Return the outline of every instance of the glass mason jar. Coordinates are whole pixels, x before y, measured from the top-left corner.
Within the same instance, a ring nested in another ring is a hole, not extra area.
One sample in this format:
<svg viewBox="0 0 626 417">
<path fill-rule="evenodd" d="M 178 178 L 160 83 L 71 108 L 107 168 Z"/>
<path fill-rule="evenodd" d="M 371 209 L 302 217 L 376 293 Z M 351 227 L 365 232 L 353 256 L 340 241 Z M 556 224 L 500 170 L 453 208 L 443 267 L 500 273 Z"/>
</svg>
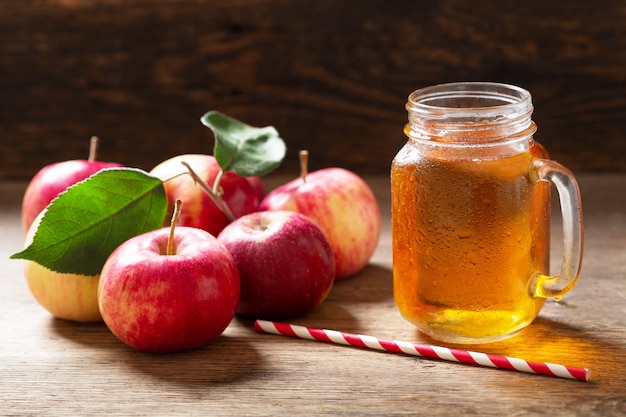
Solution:
<svg viewBox="0 0 626 417">
<path fill-rule="evenodd" d="M 408 123 L 404 129 L 408 141 L 395 157 L 391 166 L 392 228 L 394 299 L 401 314 L 422 332 L 437 340 L 458 343 L 480 343 L 500 340 L 514 335 L 534 320 L 546 298 L 559 298 L 573 287 L 580 273 L 583 241 L 582 215 L 578 185 L 570 171 L 548 158 L 546 150 L 532 138 L 537 128 L 531 118 L 533 108 L 530 93 L 522 88 L 498 83 L 473 82 L 436 85 L 412 92 L 407 101 Z M 559 194 L 563 219 L 564 250 L 560 274 L 549 276 L 550 224 L 550 184 L 555 185 Z"/>
</svg>

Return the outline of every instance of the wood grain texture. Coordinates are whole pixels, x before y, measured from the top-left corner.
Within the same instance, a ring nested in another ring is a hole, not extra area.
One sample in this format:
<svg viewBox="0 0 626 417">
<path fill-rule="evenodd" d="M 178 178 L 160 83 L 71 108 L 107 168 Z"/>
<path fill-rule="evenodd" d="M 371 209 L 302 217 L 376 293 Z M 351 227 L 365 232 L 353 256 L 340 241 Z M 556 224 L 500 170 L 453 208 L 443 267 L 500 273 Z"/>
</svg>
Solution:
<svg viewBox="0 0 626 417">
<path fill-rule="evenodd" d="M 506 341 L 470 347 L 476 351 L 591 368 L 591 382 L 582 382 L 438 361 L 257 333 L 250 322 L 236 318 L 221 337 L 212 344 L 192 352 L 164 355 L 143 354 L 126 347 L 102 325 L 79 325 L 53 319 L 30 297 L 19 262 L 6 259 L 21 248 L 19 206 L 25 183 L 0 183 L 0 322 L 0 415 L 74 416 L 85 415 L 137 416 L 141 415 L 352 416 L 448 416 L 452 415 L 509 416 L 622 416 L 626 414 L 626 362 L 626 326 L 624 322 L 626 291 L 626 237 L 626 174 L 616 175 L 584 175 L 580 178 L 586 217 L 586 249 L 582 278 L 560 303 L 547 302 L 536 321 L 519 335 Z M 388 180 L 384 177 L 367 177 L 379 200 L 384 218 L 382 238 L 369 266 L 357 275 L 336 283 L 327 300 L 309 315 L 292 321 L 299 324 L 422 343 L 432 343 L 401 318 L 393 302 Z M 560 239 L 557 227 L 554 234 L 555 250 Z"/>
<path fill-rule="evenodd" d="M 86 157 L 89 137 L 96 135 L 102 138 L 100 158 L 146 169 L 175 154 L 194 152 L 212 153 L 213 136 L 198 120 L 204 112 L 215 108 L 255 126 L 276 126 L 288 143 L 289 153 L 279 172 L 297 173 L 297 150 L 310 149 L 312 169 L 337 165 L 365 174 L 387 174 L 393 156 L 404 142 L 405 99 L 412 90 L 441 82 L 482 80 L 512 83 L 529 89 L 534 96 L 537 137 L 555 158 L 575 171 L 626 171 L 626 141 L 623 134 L 626 111 L 626 3 L 620 0 L 570 1 L 565 7 L 561 1 L 489 2 L 377 0 L 350 1 L 276 0 L 142 0 L 129 3 L 122 0 L 0 0 L 0 179 L 28 179 L 43 165 L 60 160 Z"/>
</svg>

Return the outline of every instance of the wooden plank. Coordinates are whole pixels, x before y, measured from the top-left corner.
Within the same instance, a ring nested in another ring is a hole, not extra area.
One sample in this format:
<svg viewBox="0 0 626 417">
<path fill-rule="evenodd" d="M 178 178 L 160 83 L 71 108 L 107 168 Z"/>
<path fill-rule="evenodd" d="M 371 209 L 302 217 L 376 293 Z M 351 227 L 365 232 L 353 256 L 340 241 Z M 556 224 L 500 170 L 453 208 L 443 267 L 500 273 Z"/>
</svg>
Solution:
<svg viewBox="0 0 626 417">
<path fill-rule="evenodd" d="M 86 157 L 89 136 L 98 135 L 102 138 L 101 158 L 149 169 L 168 156 L 190 152 L 212 153 L 213 136 L 198 120 L 206 110 L 217 109 L 254 125 L 275 125 L 288 143 L 289 155 L 279 171 L 297 172 L 297 150 L 307 148 L 311 153 L 313 169 L 337 164 L 364 174 L 386 174 L 393 156 L 404 142 L 405 99 L 416 88 L 447 81 L 478 80 L 507 82 L 530 89 L 534 97 L 538 138 L 555 158 L 575 171 L 626 171 L 626 143 L 623 131 L 626 101 L 626 6 L 619 0 L 556 2 L 532 0 L 495 2 L 366 0 L 357 3 L 346 1 L 233 0 L 228 2 L 183 0 L 98 1 L 56 0 L 15 1 L 0 0 L 0 179 L 28 179 L 43 165 L 59 160 Z"/>
</svg>

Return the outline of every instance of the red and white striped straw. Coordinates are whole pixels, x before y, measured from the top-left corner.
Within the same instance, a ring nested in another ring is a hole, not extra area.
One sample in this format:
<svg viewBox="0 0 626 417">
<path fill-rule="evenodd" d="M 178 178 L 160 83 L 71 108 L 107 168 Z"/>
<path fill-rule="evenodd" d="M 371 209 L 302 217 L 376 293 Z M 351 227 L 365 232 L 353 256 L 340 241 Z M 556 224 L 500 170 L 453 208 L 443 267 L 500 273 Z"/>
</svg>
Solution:
<svg viewBox="0 0 626 417">
<path fill-rule="evenodd" d="M 344 345 L 423 357 L 495 368 L 584 381 L 588 381 L 590 372 L 588 368 L 581 368 L 543 362 L 533 362 L 516 358 L 429 345 L 378 338 L 370 336 L 343 332 L 325 329 L 315 328 L 263 320 L 256 320 L 254 326 L 257 331 L 273 334 Z"/>
</svg>

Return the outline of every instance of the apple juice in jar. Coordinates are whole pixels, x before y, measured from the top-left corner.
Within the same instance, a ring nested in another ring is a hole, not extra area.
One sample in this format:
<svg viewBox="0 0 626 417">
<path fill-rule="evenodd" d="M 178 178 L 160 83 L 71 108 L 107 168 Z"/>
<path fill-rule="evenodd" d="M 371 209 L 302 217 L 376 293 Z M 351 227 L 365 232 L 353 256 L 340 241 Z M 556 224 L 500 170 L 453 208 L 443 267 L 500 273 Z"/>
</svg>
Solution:
<svg viewBox="0 0 626 417">
<path fill-rule="evenodd" d="M 416 91 L 408 98 L 409 122 L 404 129 L 409 140 L 395 157 L 391 169 L 391 192 L 394 295 L 396 304 L 403 317 L 417 326 L 419 330 L 438 340 L 463 343 L 479 343 L 510 337 L 534 320 L 545 299 L 532 293 L 528 288 L 533 276 L 549 276 L 550 181 L 532 181 L 532 165 L 535 160 L 547 160 L 546 150 L 531 138 L 536 129 L 530 118 L 532 107 L 529 102 L 519 103 L 515 87 L 496 84 L 513 90 L 511 99 L 502 95 L 488 96 L 492 83 L 457 83 Z M 458 92 L 470 84 L 472 93 Z M 421 98 L 422 107 L 415 104 Z"/>
</svg>

